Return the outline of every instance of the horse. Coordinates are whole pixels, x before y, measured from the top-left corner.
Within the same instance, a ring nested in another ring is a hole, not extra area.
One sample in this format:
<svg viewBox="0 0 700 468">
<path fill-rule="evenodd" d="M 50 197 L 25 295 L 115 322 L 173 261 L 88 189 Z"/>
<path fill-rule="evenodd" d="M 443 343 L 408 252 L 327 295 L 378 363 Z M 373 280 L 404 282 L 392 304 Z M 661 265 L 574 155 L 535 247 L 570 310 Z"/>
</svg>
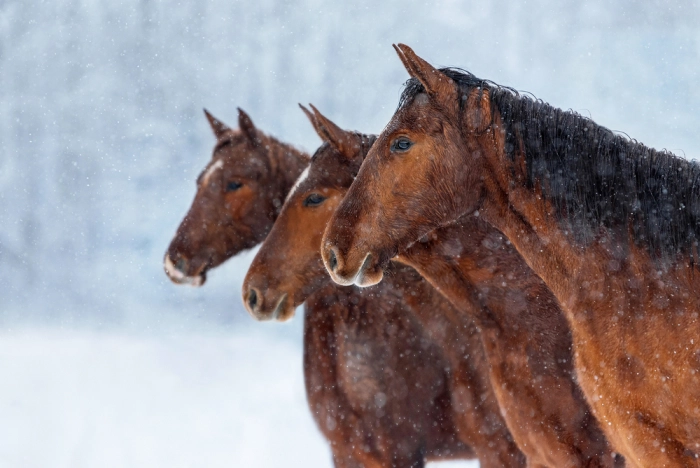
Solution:
<svg viewBox="0 0 700 468">
<path fill-rule="evenodd" d="M 410 75 L 397 110 L 371 150 L 348 193 L 327 228 L 321 249 L 325 264 L 336 280 L 369 285 L 381 280 L 383 266 L 401 250 L 432 231 L 464 217 L 477 217 L 497 228 L 556 296 L 571 327 L 577 379 L 607 438 L 632 467 L 700 466 L 700 324 L 698 320 L 700 280 L 697 270 L 697 240 L 700 233 L 700 166 L 669 153 L 657 151 L 617 134 L 571 111 L 564 111 L 458 69 L 435 69 L 404 44 L 394 47 Z"/>
<path fill-rule="evenodd" d="M 323 352 L 322 369 L 315 374 L 327 375 L 326 381 L 336 384 L 308 382 L 309 392 L 333 392 L 336 405 L 317 408 L 321 421 L 332 420 L 333 424 L 320 424 L 327 438 L 352 450 L 344 456 L 362 466 L 421 467 L 428 460 L 478 457 L 482 467 L 524 466 L 524 460 L 507 429 L 490 384 L 480 338 L 472 322 L 459 317 L 442 297 L 410 267 L 395 264 L 387 281 L 370 289 L 334 285 L 325 271 L 319 251 L 325 226 L 350 185 L 374 137 L 342 130 L 314 109 L 314 114 L 302 107 L 324 143 L 319 149 L 289 195 L 276 222 L 250 266 L 243 285 L 244 302 L 252 316 L 259 320 L 287 320 L 293 316 L 295 308 L 305 302 L 307 322 L 323 321 L 328 329 L 307 329 L 307 333 Z M 312 367 L 308 362 L 313 356 L 308 353 L 306 369 Z"/>
<path fill-rule="evenodd" d="M 615 466 L 615 458 L 576 381 L 573 364 L 571 331 L 556 299 L 541 279 L 531 270 L 501 233 L 478 217 L 467 216 L 450 225 L 433 231 L 425 238 L 405 249 L 396 259 L 414 268 L 451 302 L 454 307 L 474 320 L 482 335 L 491 383 L 507 424 L 517 444 L 527 458 L 528 466 L 570 467 L 579 466 Z M 277 251 L 285 252 L 299 248 L 281 248 Z M 338 275 L 339 266 L 333 274 Z"/>
<path fill-rule="evenodd" d="M 205 115 L 217 140 L 210 161 L 197 179 L 197 189 L 195 197 L 188 212 L 179 226 L 165 254 L 164 269 L 169 278 L 175 283 L 201 287 L 206 280 L 207 271 L 218 266 L 241 251 L 252 248 L 263 240 L 272 227 L 286 195 L 299 175 L 308 164 L 310 156 L 288 144 L 279 141 L 256 128 L 250 116 L 239 107 L 238 112 L 239 130 L 234 130 L 204 110 Z"/>
<path fill-rule="evenodd" d="M 254 246 L 269 232 L 289 191 L 309 160 L 309 156 L 265 134 L 256 128 L 247 114 L 239 109 L 239 130 L 233 130 L 204 110 L 217 140 L 211 161 L 197 179 L 197 194 L 187 216 L 180 226 L 166 254 L 165 271 L 174 283 L 202 286 L 206 272 L 243 250 Z M 375 429 L 347 409 L 347 395 L 362 395 L 366 381 L 349 381 L 341 371 L 363 361 L 337 351 L 348 350 L 348 343 L 363 343 L 379 353 L 370 354 L 364 362 L 376 366 L 374 359 L 387 355 L 431 355 L 433 370 L 447 367 L 431 342 L 422 337 L 426 334 L 412 322 L 400 317 L 392 340 L 354 329 L 362 320 L 337 320 L 338 314 L 364 314 L 362 302 L 354 303 L 359 299 L 330 283 L 315 294 L 315 303 L 308 299 L 304 325 L 304 372 L 308 404 L 317 425 L 331 446 L 335 467 L 377 466 L 363 454 L 367 446 L 356 435 L 371 437 Z M 408 401 L 405 408 L 395 404 L 395 391 L 408 392 L 415 383 L 408 369 L 395 378 L 390 366 L 378 369 L 386 373 L 391 385 L 380 382 L 376 395 L 377 415 L 389 404 L 403 428 L 409 427 L 415 413 L 421 421 L 437 410 L 427 407 L 423 400 Z M 456 392 L 445 394 L 433 401 L 437 408 L 456 407 L 463 412 L 477 405 L 491 393 L 487 383 L 474 378 L 469 388 L 456 387 Z M 457 438 L 452 420 L 438 420 L 433 421 L 443 445 L 431 445 L 431 457 L 437 454 L 442 458 L 472 458 L 476 455 L 470 447 Z M 508 435 L 500 435 L 499 418 L 482 422 L 483 438 L 496 437 L 493 447 L 497 449 Z M 490 466 L 522 466 L 517 449 L 511 441 L 507 448 L 511 459 L 495 458 Z M 468 377 L 476 372 L 475 363 L 480 363 L 478 353 L 451 372 Z M 458 350 L 466 357 L 474 345 L 474 330 L 464 329 L 458 338 L 469 345 Z M 353 427 L 349 420 L 364 428 L 353 437 L 338 428 Z M 414 302 L 428 296 L 417 288 L 409 299 Z M 456 327 L 445 327 L 440 336 L 450 338 Z M 396 436 L 391 432 L 392 449 L 399 449 Z M 286 168 L 287 173 L 281 173 L 274 168 Z M 439 372 L 436 378 L 446 380 Z M 337 313 L 328 313 L 336 307 Z M 252 168 L 260 172 L 247 172 Z"/>
</svg>

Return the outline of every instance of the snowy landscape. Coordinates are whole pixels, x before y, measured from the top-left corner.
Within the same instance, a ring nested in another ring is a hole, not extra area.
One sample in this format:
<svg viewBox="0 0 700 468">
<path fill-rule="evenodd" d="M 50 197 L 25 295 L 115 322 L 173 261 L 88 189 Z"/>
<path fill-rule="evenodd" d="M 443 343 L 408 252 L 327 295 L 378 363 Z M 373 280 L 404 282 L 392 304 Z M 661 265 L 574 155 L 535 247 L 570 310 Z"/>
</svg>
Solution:
<svg viewBox="0 0 700 468">
<path fill-rule="evenodd" d="M 390 44 L 403 41 L 435 65 L 462 67 L 481 77 L 527 91 L 558 107 L 574 110 L 653 147 L 664 148 L 689 159 L 700 158 L 700 7 L 695 0 L 632 2 L 538 0 L 515 4 L 501 0 L 474 2 L 355 2 L 347 6 L 315 0 L 174 2 L 150 0 L 57 0 L 52 2 L 9 0 L 0 3 L 0 422 L 0 467 L 40 467 L 331 466 L 330 453 L 306 406 L 302 369 L 302 313 L 286 324 L 255 323 L 246 313 L 240 299 L 241 283 L 254 252 L 246 252 L 209 274 L 206 286 L 198 289 L 173 285 L 162 271 L 162 255 L 194 195 L 195 179 L 210 157 L 214 139 L 201 108 L 235 127 L 238 106 L 246 110 L 259 128 L 312 153 L 319 140 L 296 104 L 310 102 L 343 127 L 378 133 L 390 118 L 407 75 Z M 479 466 L 473 462 L 453 462 L 430 466 Z"/>
</svg>

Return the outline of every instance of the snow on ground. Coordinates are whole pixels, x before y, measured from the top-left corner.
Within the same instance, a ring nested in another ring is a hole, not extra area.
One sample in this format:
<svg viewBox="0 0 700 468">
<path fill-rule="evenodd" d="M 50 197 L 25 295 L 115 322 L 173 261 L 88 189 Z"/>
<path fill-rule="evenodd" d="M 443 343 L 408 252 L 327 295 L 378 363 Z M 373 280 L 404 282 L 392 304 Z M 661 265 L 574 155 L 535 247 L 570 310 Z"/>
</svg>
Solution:
<svg viewBox="0 0 700 468">
<path fill-rule="evenodd" d="M 141 335 L 131 333 L 32 329 L 0 333 L 0 467 L 105 467 L 302 467 L 330 467 L 330 454 L 307 409 L 303 383 L 301 348 L 298 343 L 276 333 L 273 327 L 258 326 L 224 334 L 208 332 L 163 336 Z M 477 467 L 478 463 L 431 463 L 435 467 Z"/>
</svg>

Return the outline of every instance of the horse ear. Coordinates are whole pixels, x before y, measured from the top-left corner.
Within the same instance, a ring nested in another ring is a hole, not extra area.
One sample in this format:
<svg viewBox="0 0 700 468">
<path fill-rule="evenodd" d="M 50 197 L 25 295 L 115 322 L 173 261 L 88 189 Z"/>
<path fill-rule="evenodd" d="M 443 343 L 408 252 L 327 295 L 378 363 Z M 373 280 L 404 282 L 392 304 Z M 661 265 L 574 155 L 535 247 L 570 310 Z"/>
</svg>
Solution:
<svg viewBox="0 0 700 468">
<path fill-rule="evenodd" d="M 314 114 L 299 102 L 299 106 L 307 117 L 312 125 L 319 136 L 323 141 L 327 141 L 328 137 L 324 131 L 319 125 Z"/>
<path fill-rule="evenodd" d="M 203 109 L 206 117 L 217 139 L 222 137 L 226 132 L 230 130 L 230 128 L 207 111 L 207 109 Z"/>
<path fill-rule="evenodd" d="M 252 120 L 248 114 L 240 108 L 238 108 L 239 114 L 239 127 L 241 131 L 255 146 L 261 144 L 259 135 L 257 130 Z"/>
<path fill-rule="evenodd" d="M 359 142 L 354 133 L 343 130 L 322 114 L 311 104 L 309 104 L 313 111 L 316 123 L 315 127 L 322 140 L 326 141 L 337 150 L 348 157 L 353 158 L 359 148 Z"/>
<path fill-rule="evenodd" d="M 449 77 L 418 56 L 412 49 L 404 44 L 392 45 L 410 75 L 418 80 L 423 86 L 430 97 L 434 99 L 439 99 L 444 102 L 454 102 L 457 96 L 457 87 L 455 82 Z"/>
</svg>

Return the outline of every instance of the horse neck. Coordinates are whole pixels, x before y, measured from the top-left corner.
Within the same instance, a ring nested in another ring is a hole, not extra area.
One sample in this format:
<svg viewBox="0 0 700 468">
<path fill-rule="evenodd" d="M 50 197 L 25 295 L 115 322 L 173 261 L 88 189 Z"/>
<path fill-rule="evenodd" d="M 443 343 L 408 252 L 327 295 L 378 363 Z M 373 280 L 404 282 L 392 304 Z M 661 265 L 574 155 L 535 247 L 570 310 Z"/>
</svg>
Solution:
<svg viewBox="0 0 700 468">
<path fill-rule="evenodd" d="M 417 254 L 409 260 L 408 256 L 400 255 L 396 260 L 394 267 L 395 272 L 390 278 L 404 290 L 412 292 L 402 296 L 404 302 L 411 310 L 423 327 L 427 329 L 441 328 L 440 324 L 448 324 L 455 329 L 466 330 L 471 326 L 471 322 L 465 323 L 461 308 L 455 303 L 451 299 L 441 287 L 446 285 L 441 282 L 434 282 L 430 280 L 437 278 L 443 279 L 449 275 L 449 271 L 437 269 L 438 273 L 429 268 L 436 263 L 433 256 Z M 422 257 L 419 262 L 416 257 Z"/>
<path fill-rule="evenodd" d="M 525 295 L 521 305 L 544 312 L 554 300 L 552 294 L 540 278 L 530 268 L 508 240 L 505 235 L 479 217 L 467 215 L 454 224 L 438 229 L 432 233 L 432 239 L 414 254 L 414 258 L 423 257 L 419 260 L 424 269 L 432 269 L 431 275 L 433 283 L 448 296 L 453 304 L 459 303 L 459 309 L 469 308 L 478 313 L 483 306 L 489 310 L 481 310 L 497 320 L 499 314 L 509 314 L 504 320 L 513 320 L 507 309 L 508 298 L 514 289 Z"/>
<path fill-rule="evenodd" d="M 478 301 L 479 293 L 472 283 L 465 280 L 465 277 L 457 273 L 449 255 L 443 255 L 435 249 L 435 240 L 426 243 L 418 242 L 414 244 L 407 250 L 398 255 L 395 260 L 400 263 L 416 270 L 429 284 L 431 289 L 445 298 L 459 311 L 477 317 L 479 313 Z"/>
<path fill-rule="evenodd" d="M 570 285 L 581 266 L 580 248 L 567 237 L 557 222 L 550 203 L 544 200 L 537 188 L 528 188 L 525 183 L 524 161 L 521 157 L 511 160 L 504 150 L 506 137 L 504 127 L 496 115 L 496 123 L 491 130 L 479 138 L 479 143 L 485 156 L 484 175 L 484 194 L 479 211 L 479 216 L 486 222 L 505 235 L 530 268 L 543 279 L 546 284 L 558 297 Z M 469 154 L 465 151 L 465 164 L 469 163 Z"/>
</svg>

